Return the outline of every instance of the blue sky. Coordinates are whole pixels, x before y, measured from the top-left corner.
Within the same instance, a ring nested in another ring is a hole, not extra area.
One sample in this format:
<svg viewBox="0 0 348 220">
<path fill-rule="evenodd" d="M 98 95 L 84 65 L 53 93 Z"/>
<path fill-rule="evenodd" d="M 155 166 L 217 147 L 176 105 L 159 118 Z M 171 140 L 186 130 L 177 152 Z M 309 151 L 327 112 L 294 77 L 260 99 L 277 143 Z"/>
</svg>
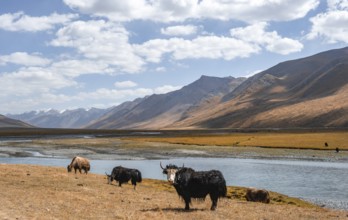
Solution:
<svg viewBox="0 0 348 220">
<path fill-rule="evenodd" d="M 0 114 L 25 112 L 34 110 L 88 108 L 94 107 L 105 108 L 148 95 L 166 93 L 180 88 L 196 80 L 202 75 L 222 77 L 232 76 L 236 77 L 249 76 L 273 66 L 282 61 L 300 58 L 331 49 L 346 47 L 348 43 L 348 0 L 330 0 L 326 1 L 312 0 L 131 0 L 124 1 L 113 0 L 0 0 Z"/>
</svg>

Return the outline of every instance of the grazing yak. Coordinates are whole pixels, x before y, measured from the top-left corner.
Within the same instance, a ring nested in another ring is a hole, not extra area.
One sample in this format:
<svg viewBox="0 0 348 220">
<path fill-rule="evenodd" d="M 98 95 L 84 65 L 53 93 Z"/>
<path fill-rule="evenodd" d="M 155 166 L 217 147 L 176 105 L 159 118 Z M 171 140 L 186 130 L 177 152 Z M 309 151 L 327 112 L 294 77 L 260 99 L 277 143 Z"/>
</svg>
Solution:
<svg viewBox="0 0 348 220">
<path fill-rule="evenodd" d="M 266 203 L 270 203 L 270 196 L 268 191 L 263 189 L 249 188 L 248 188 L 246 192 L 246 193 L 245 197 L 247 201 L 260 202 Z"/>
<path fill-rule="evenodd" d="M 68 172 L 72 172 L 71 171 L 73 167 L 76 175 L 77 168 L 81 174 L 82 173 L 81 170 L 84 170 L 86 175 L 90 169 L 90 163 L 88 159 L 79 156 L 75 156 L 72 160 L 70 164 L 67 167 Z"/>
<path fill-rule="evenodd" d="M 185 211 L 190 209 L 189 205 L 191 202 L 191 198 L 200 199 L 205 199 L 209 193 L 212 203 L 211 210 L 215 210 L 217 206 L 218 199 L 221 197 L 225 197 L 227 192 L 226 182 L 221 172 L 217 170 L 203 171 L 196 171 L 190 168 L 185 167 L 179 168 L 174 165 L 168 165 L 164 169 L 160 163 L 160 165 L 164 174 L 167 174 L 168 181 L 172 182 L 178 194 L 185 202 Z"/>
<path fill-rule="evenodd" d="M 120 188 L 123 183 L 127 183 L 130 179 L 132 183 L 133 186 L 134 184 L 134 189 L 136 189 L 136 183 L 139 182 L 139 184 L 142 180 L 142 176 L 140 171 L 136 169 L 132 169 L 123 167 L 122 166 L 118 166 L 113 168 L 111 175 L 109 175 L 106 173 L 108 181 L 108 184 L 111 184 L 113 180 L 115 180 L 119 182 L 119 184 Z"/>
</svg>

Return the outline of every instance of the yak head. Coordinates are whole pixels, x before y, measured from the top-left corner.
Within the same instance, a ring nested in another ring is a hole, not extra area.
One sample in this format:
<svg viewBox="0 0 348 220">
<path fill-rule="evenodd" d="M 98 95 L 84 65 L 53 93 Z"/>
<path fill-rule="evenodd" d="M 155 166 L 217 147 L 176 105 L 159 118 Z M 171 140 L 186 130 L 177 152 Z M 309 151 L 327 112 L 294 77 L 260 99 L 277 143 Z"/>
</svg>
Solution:
<svg viewBox="0 0 348 220">
<path fill-rule="evenodd" d="M 163 170 L 162 173 L 167 175 L 167 181 L 173 184 L 175 179 L 175 175 L 178 170 L 182 168 L 177 167 L 177 166 L 172 164 L 166 165 L 165 169 L 160 162 L 160 166 L 162 169 Z M 182 167 L 183 169 L 184 165 L 184 163 Z"/>
<path fill-rule="evenodd" d="M 67 166 L 67 171 L 70 172 L 71 172 L 72 168 L 72 166 L 70 165 Z"/>
<path fill-rule="evenodd" d="M 108 184 L 111 184 L 113 180 L 112 175 L 110 175 L 105 172 L 106 176 L 107 176 Z"/>
</svg>

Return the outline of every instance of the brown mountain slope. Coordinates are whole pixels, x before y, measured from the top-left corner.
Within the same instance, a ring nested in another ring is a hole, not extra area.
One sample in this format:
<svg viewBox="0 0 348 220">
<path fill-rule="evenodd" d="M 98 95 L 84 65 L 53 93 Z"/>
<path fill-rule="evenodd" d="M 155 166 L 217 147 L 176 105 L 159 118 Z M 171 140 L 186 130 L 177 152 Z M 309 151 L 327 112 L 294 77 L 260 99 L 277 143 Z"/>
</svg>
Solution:
<svg viewBox="0 0 348 220">
<path fill-rule="evenodd" d="M 279 128 L 302 127 L 348 127 L 348 48 L 343 48 L 322 53 L 309 57 L 297 60 L 289 61 L 279 64 L 248 79 L 233 91 L 225 96 L 220 103 L 214 105 L 209 108 L 205 105 L 199 106 L 187 113 L 187 118 L 172 125 L 172 128 L 198 127 L 201 128 L 217 128 L 274 127 Z"/>
<path fill-rule="evenodd" d="M 18 120 L 11 119 L 6 117 L 2 115 L 0 115 L 0 128 L 28 128 L 33 127 L 33 126 Z"/>
<path fill-rule="evenodd" d="M 88 128 L 110 129 L 111 128 L 134 129 L 161 129 L 171 125 L 177 121 L 179 121 L 186 117 L 186 112 L 191 108 L 212 99 L 219 97 L 219 100 L 225 95 L 232 91 L 241 83 L 246 79 L 244 78 L 235 78 L 231 77 L 221 78 L 216 77 L 202 76 L 201 78 L 179 90 L 164 94 L 157 95 L 157 94 L 130 102 L 125 105 L 123 104 L 117 107 L 106 115 L 90 124 Z"/>
</svg>

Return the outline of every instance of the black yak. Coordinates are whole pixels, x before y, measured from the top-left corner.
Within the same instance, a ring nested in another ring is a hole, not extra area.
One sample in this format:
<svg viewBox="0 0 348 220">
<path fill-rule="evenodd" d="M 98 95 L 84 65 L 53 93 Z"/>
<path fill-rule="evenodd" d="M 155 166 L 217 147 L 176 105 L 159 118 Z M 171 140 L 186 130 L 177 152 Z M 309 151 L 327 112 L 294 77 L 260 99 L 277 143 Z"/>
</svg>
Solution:
<svg viewBox="0 0 348 220">
<path fill-rule="evenodd" d="M 209 193 L 212 203 L 211 210 L 215 210 L 217 206 L 218 199 L 221 197 L 225 197 L 227 192 L 226 182 L 221 172 L 217 170 L 203 171 L 196 171 L 190 168 L 185 167 L 181 168 L 178 168 L 174 174 L 175 176 L 173 184 L 179 196 L 182 197 L 185 202 L 185 211 L 190 209 L 189 205 L 191 202 L 191 198 L 200 199 L 205 199 Z M 171 171 L 175 170 L 176 165 L 170 165 L 164 168 L 160 165 L 163 170 L 163 173 L 168 175 L 168 167 L 169 167 Z M 169 178 L 168 181 L 172 181 Z"/>
<path fill-rule="evenodd" d="M 268 191 L 263 189 L 249 188 L 248 188 L 246 192 L 246 193 L 245 197 L 247 201 L 260 202 L 266 203 L 270 203 L 270 196 Z"/>
<path fill-rule="evenodd" d="M 76 175 L 77 168 L 81 174 L 82 173 L 81 170 L 84 170 L 86 175 L 90 169 L 90 163 L 88 159 L 79 156 L 75 156 L 72 160 L 70 164 L 67 167 L 68 172 L 72 172 L 71 171 L 73 167 Z"/>
<path fill-rule="evenodd" d="M 122 166 L 118 166 L 113 168 L 111 175 L 109 175 L 106 173 L 108 181 L 108 184 L 111 184 L 113 180 L 115 180 L 119 182 L 119 184 L 120 188 L 123 183 L 127 183 L 130 179 L 132 183 L 133 186 L 134 184 L 134 189 L 136 189 L 136 183 L 139 182 L 139 184 L 142 180 L 142 176 L 140 171 L 136 169 L 132 169 L 123 167 Z"/>
</svg>

